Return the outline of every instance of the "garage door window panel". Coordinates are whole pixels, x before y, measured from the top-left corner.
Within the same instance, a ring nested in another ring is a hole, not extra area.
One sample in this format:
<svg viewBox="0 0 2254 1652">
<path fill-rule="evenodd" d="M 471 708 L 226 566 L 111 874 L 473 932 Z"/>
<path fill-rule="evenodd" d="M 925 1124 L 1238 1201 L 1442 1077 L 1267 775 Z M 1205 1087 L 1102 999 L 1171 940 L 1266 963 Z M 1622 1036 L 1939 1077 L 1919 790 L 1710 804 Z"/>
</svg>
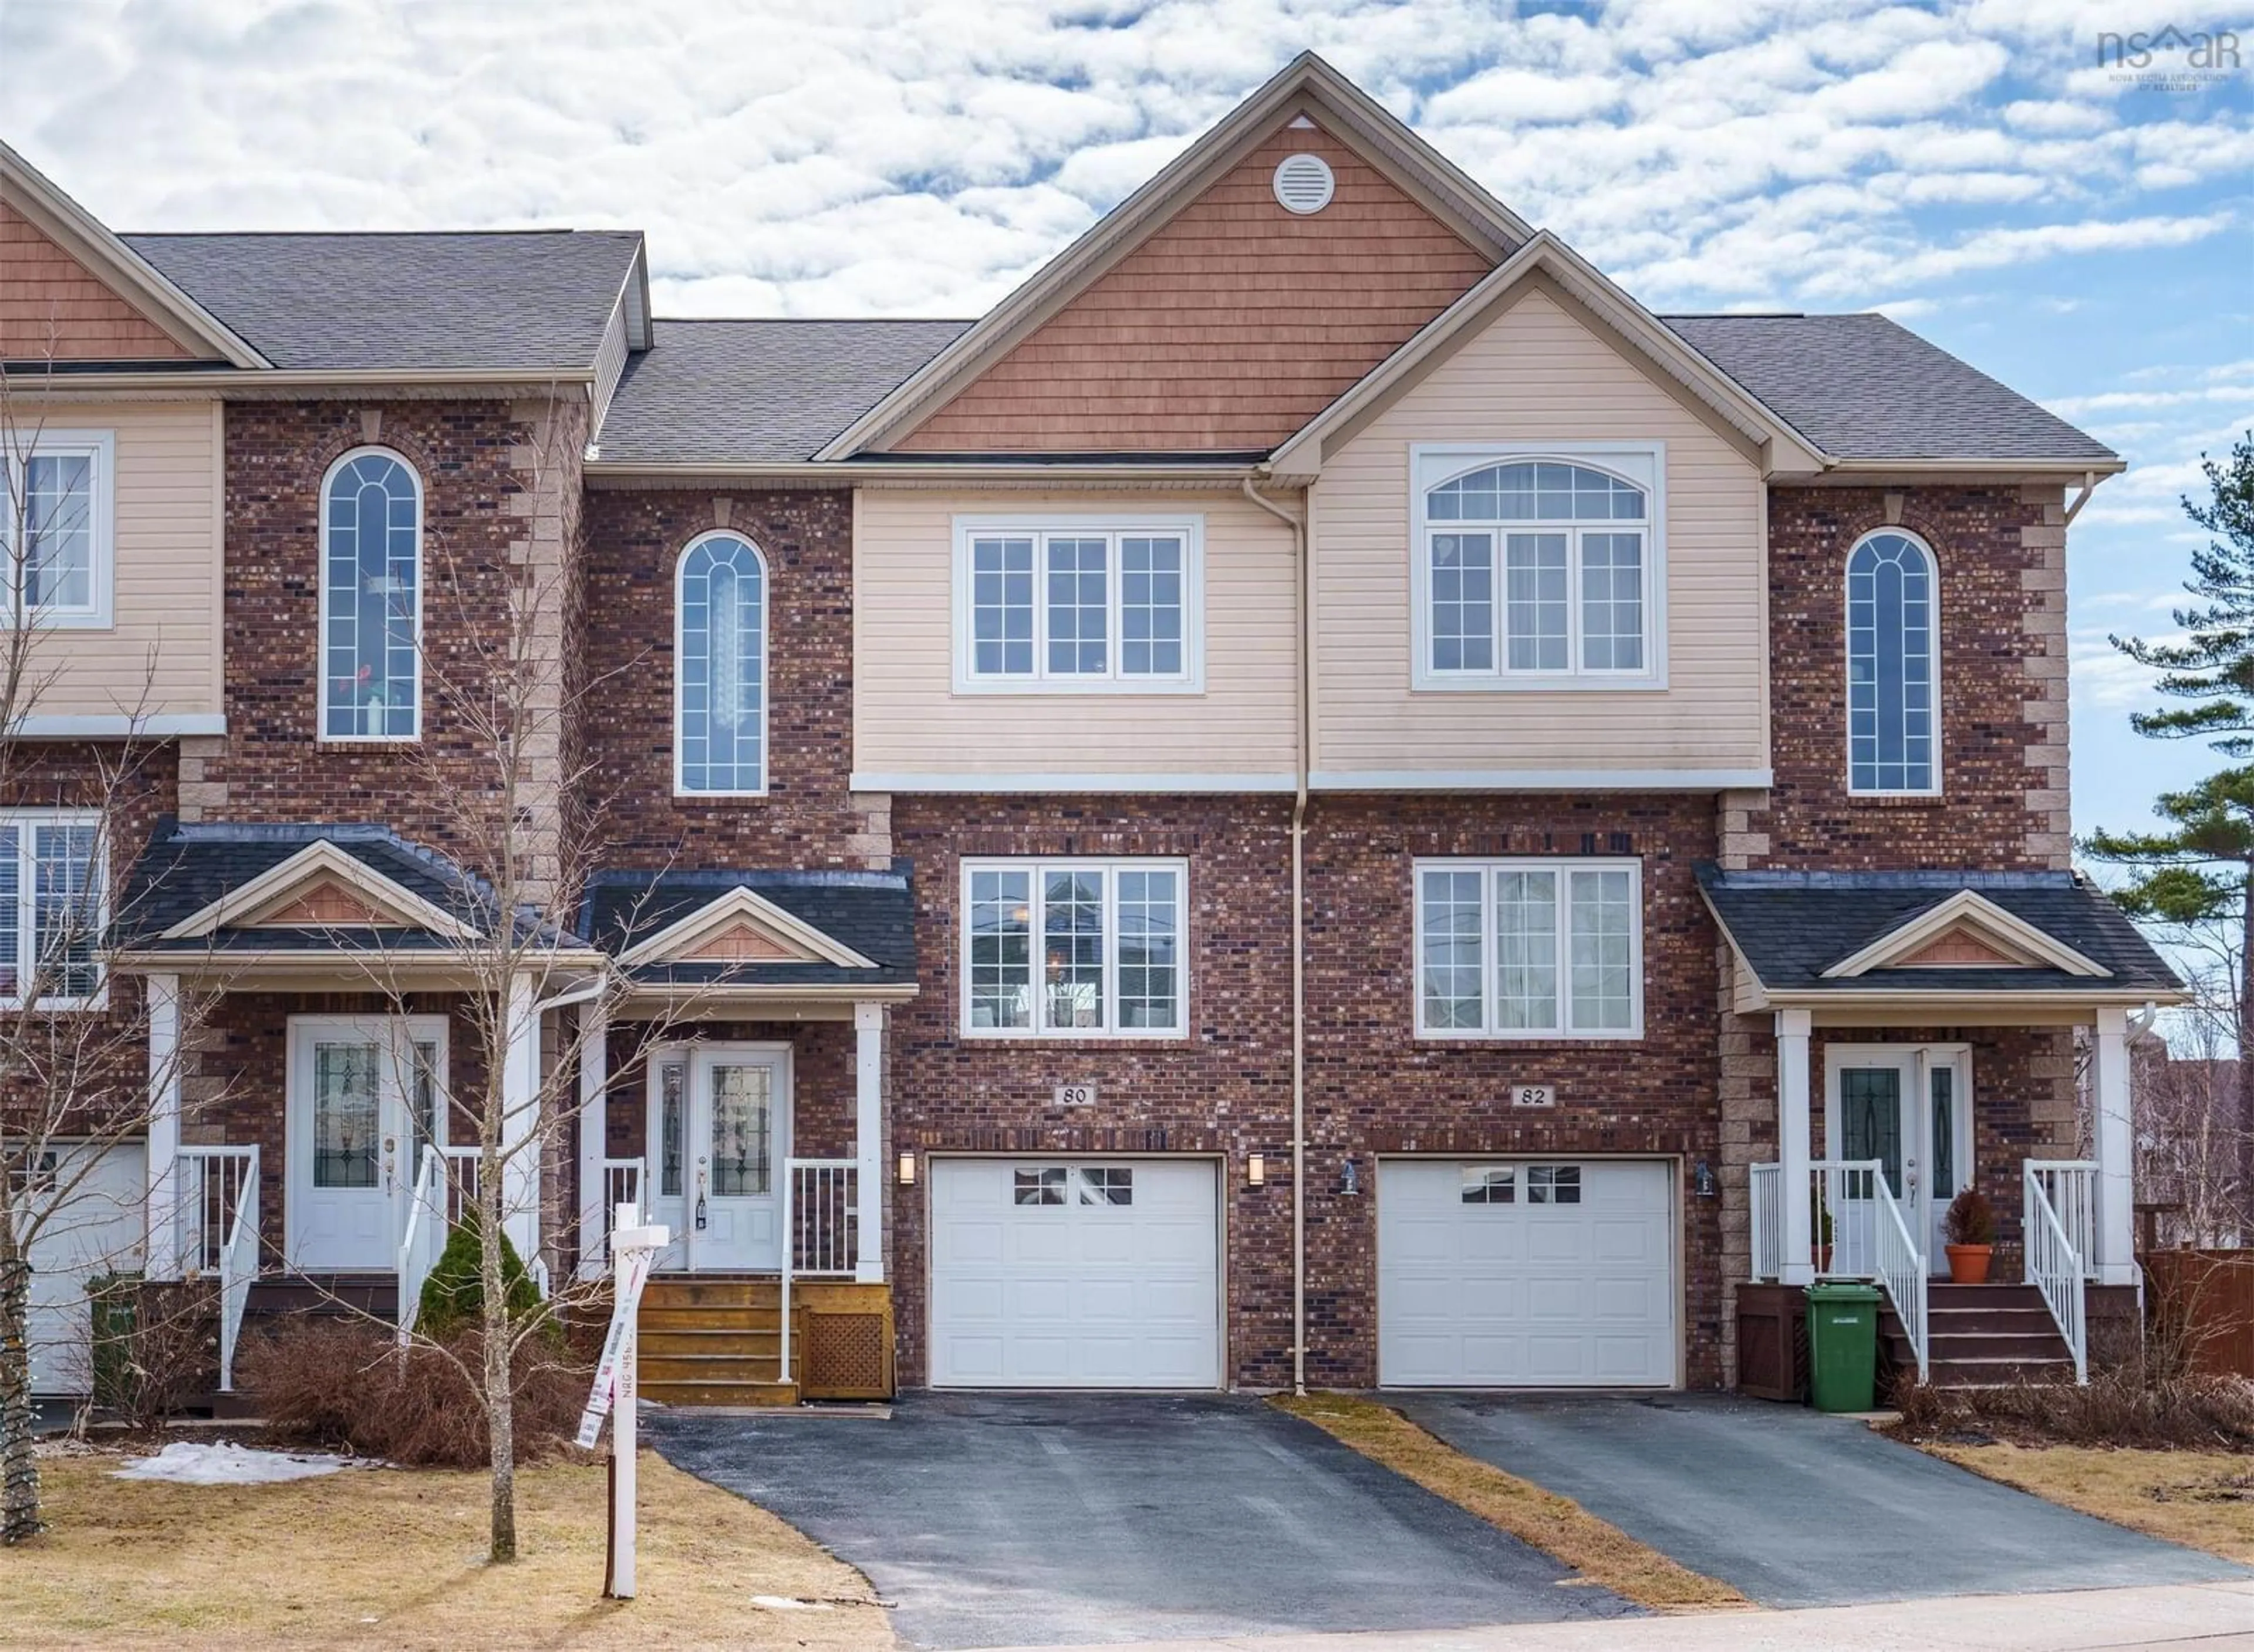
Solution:
<svg viewBox="0 0 2254 1652">
<path fill-rule="evenodd" d="M 1180 966 L 1186 872 L 1180 863 L 1079 860 L 1067 862 L 970 863 L 964 867 L 963 1032 L 968 1035 L 1094 1038 L 1180 1037 L 1186 1030 L 1185 984 Z"/>
<path fill-rule="evenodd" d="M 1032 1170 L 1018 1170 L 1014 1175 L 1014 1202 L 1018 1207 L 1062 1206 L 1066 1203 L 1067 1170 L 1061 1166 Z"/>
<path fill-rule="evenodd" d="M 1467 1205 L 1508 1205 L 1516 1202 L 1516 1171 L 1514 1167 L 1469 1167 L 1463 1173 L 1461 1202 Z"/>
<path fill-rule="evenodd" d="M 1417 865 L 1418 1031 L 1420 1036 L 1516 1038 L 1636 1038 L 1642 1032 L 1640 868 L 1634 861 L 1546 859 L 1540 861 L 1432 861 Z"/>
</svg>

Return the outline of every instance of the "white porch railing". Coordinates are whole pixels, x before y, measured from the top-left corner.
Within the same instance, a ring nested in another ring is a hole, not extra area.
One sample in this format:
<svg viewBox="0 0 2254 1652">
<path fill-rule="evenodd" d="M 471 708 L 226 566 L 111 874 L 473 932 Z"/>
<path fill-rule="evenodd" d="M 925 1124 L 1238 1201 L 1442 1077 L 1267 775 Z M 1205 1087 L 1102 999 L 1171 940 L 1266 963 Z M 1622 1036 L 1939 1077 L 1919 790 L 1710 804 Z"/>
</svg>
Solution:
<svg viewBox="0 0 2254 1652">
<path fill-rule="evenodd" d="M 624 1204 L 641 1212 L 646 1160 L 637 1158 L 605 1158 L 601 1162 L 602 1203 L 600 1219 L 603 1258 L 607 1266 L 610 1236 L 615 1227 L 617 1208 Z"/>
<path fill-rule="evenodd" d="M 2028 1161 L 2023 1168 L 2023 1223 L 2026 1279 L 2037 1286 L 2073 1356 L 2077 1383 L 2087 1383 L 2087 1334 L 2085 1283 L 2090 1270 L 2089 1245 L 2095 1230 L 2093 1186 L 2097 1166 L 2085 1161 Z"/>
<path fill-rule="evenodd" d="M 1884 1288 L 1911 1344 L 1922 1377 L 1928 1361 L 1928 1265 L 1878 1160 L 1811 1162 L 1808 1191 L 1811 1254 L 1805 1259 L 1816 1278 L 1873 1280 Z M 1781 1166 L 1774 1163 L 1753 1166 L 1749 1182 L 1754 1280 L 1781 1278 L 1788 1258 L 1784 1236 L 1784 1193 Z"/>
<path fill-rule="evenodd" d="M 854 1277 L 858 1248 L 858 1160 L 850 1158 L 792 1158 L 786 1161 L 782 1188 L 783 1250 L 780 1287 L 780 1378 L 788 1382 L 792 1369 L 792 1287 L 794 1277 Z"/>
<path fill-rule="evenodd" d="M 178 1152 L 176 1173 L 178 1199 L 175 1229 L 179 1247 L 176 1270 L 185 1278 L 216 1273 L 220 1297 L 219 1390 L 232 1393 L 234 1363 L 250 1287 L 259 1272 L 259 1149 L 256 1146 L 182 1146 Z"/>
<path fill-rule="evenodd" d="M 474 1147 L 443 1147 L 424 1146 L 410 1191 L 396 1265 L 397 1281 L 396 1338 L 402 1347 L 409 1342 L 418 1315 L 421 1292 L 452 1230 L 475 1202 L 480 1179 L 480 1150 Z M 538 1283 L 538 1257 L 528 1263 Z"/>
<path fill-rule="evenodd" d="M 1753 1281 L 1774 1280 L 1780 1277 L 1783 1260 L 1784 1236 L 1776 1192 L 1782 1166 L 1774 1163 L 1750 1166 L 1749 1191 Z"/>
</svg>

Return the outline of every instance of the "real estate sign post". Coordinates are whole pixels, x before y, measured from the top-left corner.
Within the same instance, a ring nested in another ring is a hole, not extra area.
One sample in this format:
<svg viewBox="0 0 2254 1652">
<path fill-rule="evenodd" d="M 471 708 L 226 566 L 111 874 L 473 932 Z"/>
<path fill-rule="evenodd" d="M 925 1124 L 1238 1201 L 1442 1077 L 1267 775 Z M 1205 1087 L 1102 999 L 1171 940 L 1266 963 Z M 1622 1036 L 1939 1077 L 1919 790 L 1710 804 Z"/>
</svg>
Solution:
<svg viewBox="0 0 2254 1652">
<path fill-rule="evenodd" d="M 655 1256 L 669 1241 L 668 1230 L 662 1225 L 642 1226 L 638 1208 L 621 1204 L 615 1208 L 612 1239 L 614 1290 L 613 1312 L 578 1438 L 582 1449 L 591 1449 L 598 1438 L 606 1412 L 613 1416 L 610 1492 L 608 1562 L 605 1596 L 629 1600 L 635 1595 L 636 1424 L 636 1339 L 634 1326 L 640 1298 Z"/>
</svg>

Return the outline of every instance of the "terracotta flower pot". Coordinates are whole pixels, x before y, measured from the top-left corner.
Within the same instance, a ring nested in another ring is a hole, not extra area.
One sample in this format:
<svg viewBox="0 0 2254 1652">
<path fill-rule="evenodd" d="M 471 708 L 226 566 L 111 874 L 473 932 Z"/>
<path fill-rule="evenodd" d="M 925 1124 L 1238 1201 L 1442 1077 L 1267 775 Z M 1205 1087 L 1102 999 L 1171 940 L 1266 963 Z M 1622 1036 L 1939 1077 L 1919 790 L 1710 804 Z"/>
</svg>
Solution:
<svg viewBox="0 0 2254 1652">
<path fill-rule="evenodd" d="M 1958 1284 L 1980 1284 L 1987 1282 L 1993 1246 L 1948 1244 L 1944 1248 L 1948 1257 L 1951 1283 Z"/>
</svg>

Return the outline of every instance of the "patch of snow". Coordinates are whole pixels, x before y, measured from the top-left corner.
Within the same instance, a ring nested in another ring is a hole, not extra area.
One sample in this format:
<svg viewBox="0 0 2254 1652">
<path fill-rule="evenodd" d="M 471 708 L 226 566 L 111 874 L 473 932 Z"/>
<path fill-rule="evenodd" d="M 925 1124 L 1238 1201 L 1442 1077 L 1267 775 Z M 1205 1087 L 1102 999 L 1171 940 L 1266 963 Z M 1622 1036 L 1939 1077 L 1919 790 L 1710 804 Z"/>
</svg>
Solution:
<svg viewBox="0 0 2254 1652">
<path fill-rule="evenodd" d="M 114 1477 L 203 1486 L 245 1486 L 287 1482 L 332 1474 L 346 1469 L 376 1466 L 373 1460 L 321 1453 L 289 1453 L 253 1449 L 226 1442 L 212 1444 L 173 1440 L 154 1456 L 134 1460 L 114 1472 Z"/>
<path fill-rule="evenodd" d="M 755 1595 L 751 1598 L 752 1605 L 765 1609 L 782 1611 L 824 1611 L 833 1609 L 829 1602 L 769 1595 Z"/>
</svg>

